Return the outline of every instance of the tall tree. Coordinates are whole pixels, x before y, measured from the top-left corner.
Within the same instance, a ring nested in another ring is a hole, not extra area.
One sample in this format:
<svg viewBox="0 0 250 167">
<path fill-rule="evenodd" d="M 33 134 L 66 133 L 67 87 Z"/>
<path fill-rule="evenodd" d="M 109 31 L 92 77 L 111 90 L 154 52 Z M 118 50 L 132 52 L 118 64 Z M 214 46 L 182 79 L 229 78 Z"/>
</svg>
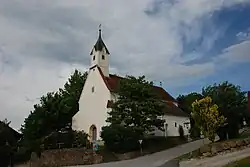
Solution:
<svg viewBox="0 0 250 167">
<path fill-rule="evenodd" d="M 218 109 L 221 114 L 226 118 L 228 125 L 229 126 L 222 131 L 227 131 L 229 138 L 232 138 L 237 136 L 238 135 L 239 125 L 241 124 L 242 120 L 246 113 L 247 107 L 247 101 L 246 92 L 242 91 L 240 87 L 240 86 L 227 82 L 224 82 L 220 84 L 216 84 L 203 88 L 202 91 L 202 95 L 211 97 L 213 99 L 214 103 L 218 105 Z M 219 134 L 222 139 L 226 135 L 223 135 Z"/>
<path fill-rule="evenodd" d="M 75 70 L 68 80 L 64 87 L 57 92 L 51 92 L 46 95 L 41 97 L 40 104 L 34 105 L 34 110 L 30 114 L 25 120 L 23 126 L 22 124 L 21 130 L 25 138 L 29 140 L 34 140 L 39 139 L 53 132 L 63 128 L 67 127 L 71 121 L 72 117 L 78 110 L 78 103 L 83 86 L 87 77 L 87 73 L 82 73 L 77 70 Z"/>
<path fill-rule="evenodd" d="M 141 76 L 137 78 L 132 76 L 127 76 L 127 78 L 121 80 L 117 93 L 119 97 L 117 101 L 112 105 L 112 109 L 109 113 L 109 115 L 106 121 L 112 124 L 121 124 L 127 127 L 133 127 L 139 130 L 143 133 L 152 131 L 154 127 L 162 130 L 164 121 L 158 118 L 163 115 L 163 105 L 158 97 L 154 93 L 152 89 L 154 84 L 145 80 L 145 76 Z"/>
<path fill-rule="evenodd" d="M 143 138 L 145 134 L 146 134 L 156 128 L 163 130 L 163 125 L 164 121 L 158 118 L 163 115 L 163 105 L 160 99 L 156 96 L 152 90 L 153 84 L 154 83 L 146 81 L 144 76 L 139 77 L 127 76 L 126 78 L 120 81 L 118 90 L 117 91 L 118 96 L 118 100 L 114 102 L 112 106 L 111 105 L 112 110 L 108 113 L 108 117 L 106 121 L 111 125 L 102 127 L 102 131 L 101 136 L 104 141 L 107 148 L 113 151 L 131 151 L 138 148 L 139 145 L 138 140 Z"/>
<path fill-rule="evenodd" d="M 191 114 L 195 121 L 197 125 L 205 136 L 209 138 L 209 140 L 214 141 L 216 132 L 219 127 L 225 120 L 224 116 L 221 116 L 218 110 L 218 106 L 217 105 L 212 103 L 212 99 L 210 97 L 206 97 L 202 99 L 201 100 L 193 102 L 192 107 L 193 112 Z"/>
</svg>

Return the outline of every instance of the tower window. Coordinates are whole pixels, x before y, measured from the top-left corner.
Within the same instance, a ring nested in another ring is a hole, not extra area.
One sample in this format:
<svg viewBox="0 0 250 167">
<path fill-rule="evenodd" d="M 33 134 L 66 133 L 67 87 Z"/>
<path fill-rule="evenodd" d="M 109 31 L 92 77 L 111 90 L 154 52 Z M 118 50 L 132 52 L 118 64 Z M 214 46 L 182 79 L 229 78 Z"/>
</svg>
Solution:
<svg viewBox="0 0 250 167">
<path fill-rule="evenodd" d="M 95 56 L 93 56 L 93 60 L 95 60 Z"/>
<path fill-rule="evenodd" d="M 94 86 L 92 86 L 92 94 L 94 91 Z"/>
<path fill-rule="evenodd" d="M 104 54 L 103 56 L 102 54 L 102 60 L 106 59 L 105 58 Z"/>
</svg>

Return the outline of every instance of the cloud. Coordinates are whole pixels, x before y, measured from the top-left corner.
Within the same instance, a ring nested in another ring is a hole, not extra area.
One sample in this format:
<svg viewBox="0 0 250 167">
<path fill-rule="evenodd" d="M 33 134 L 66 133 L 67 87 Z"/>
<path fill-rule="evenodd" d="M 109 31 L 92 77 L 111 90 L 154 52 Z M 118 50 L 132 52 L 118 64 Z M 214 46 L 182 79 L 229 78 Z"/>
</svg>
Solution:
<svg viewBox="0 0 250 167">
<path fill-rule="evenodd" d="M 28 114 L 37 98 L 49 91 L 54 91 L 64 84 L 71 71 L 76 67 L 84 70 L 90 65 L 90 58 L 89 53 L 97 37 L 97 27 L 101 22 L 103 26 L 103 38 L 111 53 L 111 68 L 113 72 L 124 75 L 129 74 L 135 75 L 144 74 L 152 80 L 160 80 L 169 87 L 174 87 L 192 83 L 197 79 L 204 77 L 215 72 L 215 61 L 199 64 L 187 65 L 186 62 L 203 57 L 205 52 L 212 49 L 215 41 L 222 35 L 223 30 L 213 25 L 211 18 L 214 12 L 239 4 L 243 4 L 250 1 L 246 0 L 187 0 L 183 1 L 165 0 L 138 0 L 134 1 L 114 0 L 108 0 L 104 2 L 100 0 L 56 0 L 52 2 L 48 0 L 36 1 L 0 0 L 0 83 L 0 103 L 1 107 L 0 118 L 8 118 L 13 122 L 13 126 L 17 128 Z M 186 46 L 192 43 L 196 43 L 200 38 L 204 39 L 200 50 L 196 52 L 186 50 Z"/>
<path fill-rule="evenodd" d="M 250 44 L 250 40 L 246 40 L 246 41 L 241 42 L 237 44 L 236 44 L 224 49 L 221 55 L 218 56 L 215 60 L 215 61 L 220 62 L 226 62 L 228 66 L 229 65 L 239 63 L 245 63 L 250 61 L 250 56 L 249 52 Z"/>
</svg>

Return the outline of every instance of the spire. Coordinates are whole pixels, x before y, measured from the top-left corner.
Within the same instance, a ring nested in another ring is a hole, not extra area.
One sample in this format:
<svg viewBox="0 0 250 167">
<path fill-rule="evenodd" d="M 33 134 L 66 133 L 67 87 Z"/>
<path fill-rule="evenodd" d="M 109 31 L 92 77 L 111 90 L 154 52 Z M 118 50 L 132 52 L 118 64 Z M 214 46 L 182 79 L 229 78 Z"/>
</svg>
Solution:
<svg viewBox="0 0 250 167">
<path fill-rule="evenodd" d="M 99 37 L 101 40 L 101 23 L 99 26 Z"/>
<path fill-rule="evenodd" d="M 107 48 L 102 39 L 101 32 L 101 23 L 99 26 L 99 36 L 95 45 L 94 44 L 95 51 L 102 51 L 103 48 L 105 48 L 107 54 L 110 54 Z M 92 55 L 93 53 L 93 48 L 90 54 Z"/>
</svg>

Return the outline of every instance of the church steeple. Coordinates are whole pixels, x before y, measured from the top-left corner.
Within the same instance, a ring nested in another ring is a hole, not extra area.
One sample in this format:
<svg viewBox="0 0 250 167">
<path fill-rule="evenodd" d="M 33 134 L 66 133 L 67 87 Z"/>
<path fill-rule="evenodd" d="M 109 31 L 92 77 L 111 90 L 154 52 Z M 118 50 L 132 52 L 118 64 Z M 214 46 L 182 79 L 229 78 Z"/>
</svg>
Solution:
<svg viewBox="0 0 250 167">
<path fill-rule="evenodd" d="M 99 34 L 96 44 L 95 43 L 94 47 L 91 52 L 90 55 L 94 54 L 93 53 L 93 49 L 96 49 L 94 50 L 96 51 L 102 51 L 104 48 L 107 54 L 110 54 L 107 48 L 102 39 L 101 23 L 99 26 Z"/>
<path fill-rule="evenodd" d="M 92 59 L 91 62 L 91 66 L 98 65 L 96 66 L 100 67 L 104 75 L 108 77 L 109 75 L 109 54 L 110 54 L 107 48 L 102 39 L 102 36 L 101 25 L 99 25 L 99 35 L 97 41 L 92 49 L 90 54 Z"/>
</svg>

